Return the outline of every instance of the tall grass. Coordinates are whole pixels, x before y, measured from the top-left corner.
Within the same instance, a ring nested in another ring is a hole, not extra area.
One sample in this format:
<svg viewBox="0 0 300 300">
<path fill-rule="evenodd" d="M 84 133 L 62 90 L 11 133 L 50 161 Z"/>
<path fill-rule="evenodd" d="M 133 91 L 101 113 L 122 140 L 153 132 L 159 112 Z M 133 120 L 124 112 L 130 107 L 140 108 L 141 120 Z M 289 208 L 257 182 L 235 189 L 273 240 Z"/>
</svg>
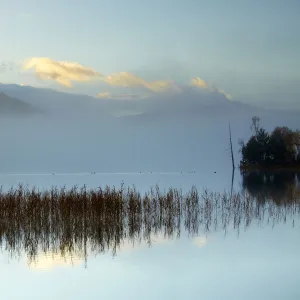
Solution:
<svg viewBox="0 0 300 300">
<path fill-rule="evenodd" d="M 64 188 L 59 189 L 55 187 L 49 190 L 41 191 L 35 188 L 29 189 L 21 185 L 6 192 L 0 191 L 0 245 L 13 256 L 18 256 L 25 252 L 31 261 L 34 261 L 40 251 L 46 252 L 59 253 L 63 256 L 67 254 L 74 254 L 82 256 L 86 259 L 89 250 L 95 253 L 104 253 L 110 250 L 115 256 L 121 244 L 126 240 L 133 242 L 145 241 L 151 245 L 151 238 L 158 234 L 163 234 L 165 238 L 179 238 L 183 231 L 190 236 L 196 236 L 200 231 L 222 230 L 226 233 L 230 227 L 238 231 L 243 227 L 247 228 L 253 222 L 260 224 L 264 222 L 274 224 L 299 217 L 300 213 L 300 195 L 295 195 L 279 204 L 271 201 L 261 201 L 250 196 L 246 193 L 236 193 L 232 195 L 225 193 L 216 193 L 204 190 L 200 195 L 195 187 L 185 194 L 179 189 L 171 188 L 163 192 L 157 186 L 152 188 L 146 194 L 142 195 L 135 188 L 109 187 L 87 190 L 85 186 L 81 188 L 75 187 L 68 190 Z"/>
</svg>

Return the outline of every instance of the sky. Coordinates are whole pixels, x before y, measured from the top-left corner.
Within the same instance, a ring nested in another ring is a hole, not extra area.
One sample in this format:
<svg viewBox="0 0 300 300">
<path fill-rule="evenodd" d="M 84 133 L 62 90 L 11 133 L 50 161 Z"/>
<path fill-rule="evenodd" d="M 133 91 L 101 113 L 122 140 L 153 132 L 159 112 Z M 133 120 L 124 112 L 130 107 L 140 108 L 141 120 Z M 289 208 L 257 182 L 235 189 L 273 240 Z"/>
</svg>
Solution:
<svg viewBox="0 0 300 300">
<path fill-rule="evenodd" d="M 149 92 L 156 92 L 166 87 L 168 82 L 175 81 L 184 84 L 190 84 L 194 78 L 201 79 L 207 85 L 214 86 L 234 98 L 249 97 L 258 98 L 268 94 L 286 98 L 299 96 L 300 62 L 300 2 L 296 0 L 281 1 L 277 0 L 252 1 L 236 0 L 154 0 L 150 1 L 142 0 L 88 0 L 83 2 L 52 0 L 0 0 L 0 29 L 1 37 L 0 60 L 0 82 L 22 84 L 66 90 L 101 96 L 111 94 L 113 86 L 141 88 Z M 61 76 L 61 72 L 65 72 L 65 66 L 59 70 L 66 61 L 72 64 L 68 76 Z M 82 73 L 78 74 L 78 66 L 86 68 Z"/>
</svg>

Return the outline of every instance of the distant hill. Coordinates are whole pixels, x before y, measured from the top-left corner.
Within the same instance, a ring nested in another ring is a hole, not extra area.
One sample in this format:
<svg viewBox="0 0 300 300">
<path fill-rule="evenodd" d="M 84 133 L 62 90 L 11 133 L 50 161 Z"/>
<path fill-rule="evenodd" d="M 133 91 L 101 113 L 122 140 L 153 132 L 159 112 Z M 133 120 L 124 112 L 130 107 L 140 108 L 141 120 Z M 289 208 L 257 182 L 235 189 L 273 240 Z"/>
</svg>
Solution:
<svg viewBox="0 0 300 300">
<path fill-rule="evenodd" d="M 83 120 L 85 115 L 89 119 L 106 120 L 113 116 L 124 117 L 127 122 L 130 118 L 134 123 L 138 120 L 145 122 L 155 122 L 159 120 L 167 121 L 171 119 L 180 119 L 203 118 L 248 119 L 254 115 L 258 115 L 264 118 L 269 115 L 276 116 L 277 120 L 285 121 L 287 119 L 298 117 L 300 113 L 294 110 L 284 111 L 277 110 L 271 105 L 267 108 L 263 108 L 259 107 L 254 104 L 250 105 L 236 100 L 230 101 L 220 93 L 215 93 L 203 92 L 191 87 L 184 87 L 183 93 L 155 94 L 149 98 L 141 99 L 134 98 L 130 100 L 102 98 L 100 99 L 86 95 L 74 94 L 66 93 L 44 88 L 36 88 L 29 86 L 22 86 L 14 84 L 0 84 L 0 93 L 4 94 L 11 99 L 2 100 L 0 109 L 4 111 L 4 106 L 16 109 L 26 111 L 36 109 L 44 112 L 52 116 L 56 115 L 60 118 L 66 119 L 66 115 L 76 116 Z"/>
<path fill-rule="evenodd" d="M 38 111 L 31 106 L 31 105 L 24 102 L 18 99 L 14 98 L 13 98 L 2 92 L 0 92 L 0 115 L 3 114 L 25 114 L 37 112 Z"/>
</svg>

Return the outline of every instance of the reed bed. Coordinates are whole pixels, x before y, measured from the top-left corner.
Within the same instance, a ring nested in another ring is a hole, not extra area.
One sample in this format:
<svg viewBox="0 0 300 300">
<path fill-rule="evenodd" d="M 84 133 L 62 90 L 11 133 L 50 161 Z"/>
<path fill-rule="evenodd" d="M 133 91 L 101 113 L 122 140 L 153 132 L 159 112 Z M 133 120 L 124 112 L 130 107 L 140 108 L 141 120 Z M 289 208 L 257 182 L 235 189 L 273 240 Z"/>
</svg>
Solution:
<svg viewBox="0 0 300 300">
<path fill-rule="evenodd" d="M 114 256 L 124 241 L 138 242 L 145 241 L 149 244 L 155 235 L 162 234 L 166 238 L 179 238 L 182 232 L 191 236 L 197 235 L 199 231 L 206 232 L 214 230 L 222 230 L 226 233 L 229 228 L 239 231 L 248 227 L 254 222 L 261 224 L 266 222 L 273 225 L 280 222 L 284 222 L 288 219 L 293 220 L 300 216 L 300 195 L 295 195 L 278 203 L 273 201 L 262 201 L 245 193 L 216 193 L 205 190 L 200 194 L 194 186 L 186 194 L 179 189 L 171 188 L 162 192 L 157 185 L 143 195 L 133 187 L 125 188 L 122 184 L 120 188 L 107 186 L 103 188 L 91 189 L 74 187 L 70 189 L 53 187 L 49 190 L 42 191 L 35 188 L 30 189 L 20 185 L 5 192 L 0 189 L 0 242 L 1 248 L 10 253 L 11 256 L 19 256 L 25 252 L 30 261 L 34 261 L 40 251 L 44 252 L 59 253 L 63 256 L 76 254 L 87 259 L 88 251 L 98 254 L 111 251 Z"/>
</svg>

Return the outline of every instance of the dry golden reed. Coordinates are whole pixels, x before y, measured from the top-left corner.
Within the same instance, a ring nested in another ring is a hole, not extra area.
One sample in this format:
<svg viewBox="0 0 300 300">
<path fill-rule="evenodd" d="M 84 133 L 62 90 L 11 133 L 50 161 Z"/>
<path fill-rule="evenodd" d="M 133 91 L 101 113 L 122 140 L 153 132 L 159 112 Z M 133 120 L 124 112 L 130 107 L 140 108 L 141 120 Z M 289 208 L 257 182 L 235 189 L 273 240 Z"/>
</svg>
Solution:
<svg viewBox="0 0 300 300">
<path fill-rule="evenodd" d="M 183 231 L 190 236 L 196 236 L 200 230 L 207 232 L 213 230 L 222 230 L 226 233 L 229 228 L 239 231 L 242 227 L 246 228 L 255 221 L 259 224 L 263 222 L 274 224 L 299 217 L 300 213 L 300 199 L 299 195 L 285 199 L 279 204 L 270 200 L 253 198 L 246 193 L 216 193 L 204 190 L 200 195 L 195 187 L 185 194 L 179 189 L 170 188 L 162 193 L 157 185 L 144 195 L 137 191 L 135 187 L 125 188 L 122 184 L 120 188 L 107 186 L 103 188 L 91 189 L 74 187 L 70 189 L 53 187 L 49 190 L 41 191 L 35 188 L 30 189 L 20 185 L 16 189 L 12 188 L 7 192 L 0 191 L 0 243 L 2 248 L 9 252 L 11 256 L 17 256 L 25 252 L 31 261 L 35 259 L 39 251 L 57 253 L 63 256 L 73 254 L 79 255 L 87 259 L 88 250 L 95 253 L 104 253 L 111 250 L 113 255 L 117 255 L 117 250 L 124 241 L 138 242 L 145 241 L 151 245 L 151 238 L 158 234 L 163 234 L 165 238 L 179 238 Z"/>
</svg>

